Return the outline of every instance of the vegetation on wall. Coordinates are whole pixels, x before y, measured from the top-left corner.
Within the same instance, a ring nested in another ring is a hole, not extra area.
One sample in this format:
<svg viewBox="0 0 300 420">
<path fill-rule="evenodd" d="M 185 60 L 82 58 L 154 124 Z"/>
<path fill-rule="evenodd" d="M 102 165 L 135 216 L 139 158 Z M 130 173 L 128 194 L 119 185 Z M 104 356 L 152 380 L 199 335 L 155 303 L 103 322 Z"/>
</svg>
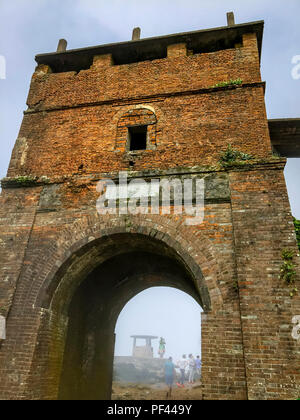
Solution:
<svg viewBox="0 0 300 420">
<path fill-rule="evenodd" d="M 295 217 L 294 220 L 294 224 L 296 233 L 297 241 L 299 249 L 300 251 L 300 220 L 297 220 Z"/>
<path fill-rule="evenodd" d="M 230 79 L 229 81 L 224 81 L 216 84 L 212 86 L 212 88 L 223 87 L 232 86 L 241 85 L 243 81 L 239 78 L 234 80 Z"/>
<path fill-rule="evenodd" d="M 284 248 L 281 255 L 283 260 L 283 264 L 281 266 L 280 272 L 280 276 L 290 288 L 290 296 L 293 297 L 298 291 L 297 287 L 295 286 L 296 276 L 296 267 L 293 260 L 294 260 L 295 253 L 293 250 L 285 249 Z"/>
<path fill-rule="evenodd" d="M 6 187 L 10 188 L 23 187 L 32 187 L 43 184 L 48 184 L 50 183 L 50 179 L 46 176 L 41 176 L 41 177 L 29 175 L 22 175 L 24 176 L 8 177 L 1 179 L 1 186 L 5 188 Z"/>
<path fill-rule="evenodd" d="M 226 166 L 230 166 L 243 163 L 244 162 L 253 159 L 253 156 L 251 155 L 232 148 L 231 144 L 228 144 L 227 149 L 223 152 L 221 153 L 220 157 L 220 161 L 221 165 Z"/>
<path fill-rule="evenodd" d="M 37 178 L 36 177 L 28 176 L 19 176 L 14 179 L 15 182 L 22 185 L 30 185 L 36 182 Z"/>
</svg>

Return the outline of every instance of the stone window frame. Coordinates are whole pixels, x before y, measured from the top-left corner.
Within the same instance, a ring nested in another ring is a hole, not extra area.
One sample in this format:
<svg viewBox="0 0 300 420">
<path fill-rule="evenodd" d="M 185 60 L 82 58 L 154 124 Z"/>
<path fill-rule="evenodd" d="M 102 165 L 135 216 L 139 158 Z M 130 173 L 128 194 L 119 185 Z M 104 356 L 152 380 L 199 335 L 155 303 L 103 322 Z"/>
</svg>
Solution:
<svg viewBox="0 0 300 420">
<path fill-rule="evenodd" d="M 130 109 L 124 113 L 119 119 L 117 126 L 117 130 L 115 142 L 115 150 L 117 151 L 124 152 L 130 154 L 139 154 L 143 153 L 148 150 L 155 150 L 157 146 L 156 141 L 157 123 L 157 119 L 156 115 L 152 110 L 142 107 Z M 146 149 L 136 150 L 130 150 L 130 139 L 129 128 L 138 126 L 147 126 Z"/>
</svg>

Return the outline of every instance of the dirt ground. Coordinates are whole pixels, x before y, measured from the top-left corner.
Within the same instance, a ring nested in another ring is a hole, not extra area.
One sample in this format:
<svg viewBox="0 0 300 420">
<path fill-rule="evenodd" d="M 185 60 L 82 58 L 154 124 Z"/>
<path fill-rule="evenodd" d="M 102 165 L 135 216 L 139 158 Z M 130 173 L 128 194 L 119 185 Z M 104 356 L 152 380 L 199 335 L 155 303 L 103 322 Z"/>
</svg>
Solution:
<svg viewBox="0 0 300 420">
<path fill-rule="evenodd" d="M 197 382 L 194 384 L 185 384 L 185 388 L 179 388 L 175 383 L 172 390 L 171 397 L 167 398 L 167 393 L 168 389 L 166 385 L 162 383 L 157 384 L 153 385 L 139 384 L 122 383 L 118 382 L 114 382 L 112 389 L 112 400 L 181 400 L 202 400 L 201 386 L 201 382 Z"/>
</svg>

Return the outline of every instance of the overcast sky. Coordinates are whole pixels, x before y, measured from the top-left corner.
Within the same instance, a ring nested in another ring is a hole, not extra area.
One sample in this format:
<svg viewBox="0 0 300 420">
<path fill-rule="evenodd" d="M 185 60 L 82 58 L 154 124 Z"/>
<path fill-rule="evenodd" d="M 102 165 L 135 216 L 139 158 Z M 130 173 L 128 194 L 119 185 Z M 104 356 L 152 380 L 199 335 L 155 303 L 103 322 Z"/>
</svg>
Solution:
<svg viewBox="0 0 300 420">
<path fill-rule="evenodd" d="M 300 117 L 300 79 L 295 80 L 292 76 L 292 58 L 300 53 L 300 0 L 114 0 L 0 0 L 0 55 L 6 58 L 6 80 L 0 80 L 0 138 L 1 144 L 0 167 L 0 177 L 5 176 L 12 149 L 17 136 L 26 102 L 31 76 L 35 67 L 34 56 L 38 53 L 55 52 L 59 38 L 67 38 L 69 49 L 121 41 L 130 40 L 133 27 L 140 26 L 142 30 L 142 37 L 148 37 L 222 26 L 226 25 L 226 12 L 235 11 L 236 23 L 265 20 L 265 28 L 262 55 L 262 78 L 267 82 L 266 101 L 268 118 Z M 130 326 L 125 334 L 134 333 L 167 334 L 171 327 L 165 324 L 162 330 L 157 327 L 157 321 L 161 320 L 160 304 L 154 304 L 163 292 L 152 289 L 131 301 L 121 315 L 118 325 Z M 293 214 L 300 219 L 300 209 L 299 188 L 300 170 L 299 159 L 289 159 L 286 170 L 286 177 Z M 199 313 L 198 308 L 193 316 L 187 309 L 172 312 L 172 325 L 189 325 L 190 331 L 194 331 L 188 348 L 194 348 L 194 340 L 199 334 Z M 162 297 L 173 299 L 174 305 L 167 303 L 176 308 L 181 307 L 176 299 L 180 296 L 182 308 L 190 308 L 190 296 L 172 292 Z M 153 327 L 143 329 L 140 323 L 132 324 L 143 315 L 153 318 Z M 124 341 L 124 349 L 131 349 L 131 340 Z M 173 334 L 167 341 L 174 342 L 176 334 L 172 328 Z M 150 305 L 142 304 L 145 295 Z"/>
<path fill-rule="evenodd" d="M 139 294 L 126 305 L 120 315 L 116 327 L 116 339 L 115 354 L 124 356 L 132 354 L 133 340 L 130 335 L 147 335 L 158 336 L 158 339 L 152 341 L 154 356 L 158 358 L 158 349 L 159 339 L 162 335 L 166 342 L 166 350 L 165 357 L 171 356 L 176 362 L 183 354 L 187 354 L 201 355 L 201 314 L 202 310 L 198 303 L 189 295 L 176 289 L 168 287 L 156 287 L 145 290 Z M 145 340 L 138 340 L 137 345 L 145 346 Z"/>
</svg>

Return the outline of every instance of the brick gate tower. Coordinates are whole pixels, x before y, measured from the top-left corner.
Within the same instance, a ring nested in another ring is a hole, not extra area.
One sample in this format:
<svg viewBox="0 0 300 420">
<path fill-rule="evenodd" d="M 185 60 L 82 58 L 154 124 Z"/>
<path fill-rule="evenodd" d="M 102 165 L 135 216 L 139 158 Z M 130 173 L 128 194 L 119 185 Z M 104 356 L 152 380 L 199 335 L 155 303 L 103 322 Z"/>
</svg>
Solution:
<svg viewBox="0 0 300 420">
<path fill-rule="evenodd" d="M 261 81 L 260 68 L 263 21 L 235 25 L 233 15 L 228 14 L 228 26 L 141 40 L 136 29 L 132 41 L 66 51 L 66 42 L 62 40 L 56 53 L 37 55 L 37 67 L 33 75 L 23 121 L 14 149 L 6 178 L 2 180 L 0 248 L 0 312 L 2 325 L 6 323 L 6 335 L 0 342 L 0 399 L 110 399 L 111 391 L 115 323 L 122 308 L 136 294 L 150 286 L 172 286 L 189 293 L 202 306 L 202 393 L 204 399 L 294 399 L 299 397 L 299 341 L 295 335 L 295 316 L 300 315 L 300 298 L 295 289 L 298 282 L 299 256 L 283 171 L 288 156 L 299 156 L 300 120 L 267 120 L 264 97 L 265 83 Z M 146 214 L 99 213 L 95 207 L 100 194 L 98 181 L 104 178 L 117 181 L 120 172 L 127 175 L 128 180 L 204 180 L 204 220 L 199 224 L 187 223 L 187 215 L 176 211 L 174 195 L 170 215 L 163 211 L 164 202 L 160 201 L 159 211 Z"/>
</svg>

